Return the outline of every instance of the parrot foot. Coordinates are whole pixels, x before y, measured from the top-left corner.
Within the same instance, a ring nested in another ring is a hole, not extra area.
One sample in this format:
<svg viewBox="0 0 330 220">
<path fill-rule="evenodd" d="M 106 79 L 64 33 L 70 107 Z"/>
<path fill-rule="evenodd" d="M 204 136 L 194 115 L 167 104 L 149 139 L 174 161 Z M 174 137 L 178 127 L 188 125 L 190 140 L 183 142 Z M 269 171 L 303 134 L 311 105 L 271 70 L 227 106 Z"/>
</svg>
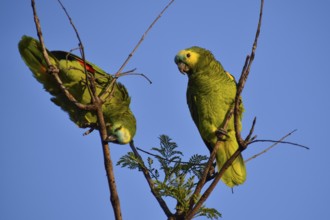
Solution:
<svg viewBox="0 0 330 220">
<path fill-rule="evenodd" d="M 228 132 L 225 130 L 221 128 L 217 130 L 216 131 L 215 133 L 218 139 L 223 141 L 227 139 L 225 138 L 228 137 Z"/>
<path fill-rule="evenodd" d="M 97 129 L 97 123 L 83 123 L 82 126 L 79 127 L 83 128 L 92 128 Z"/>
<path fill-rule="evenodd" d="M 96 128 L 91 127 L 93 128 L 91 128 L 85 132 L 84 131 L 83 136 L 86 136 L 93 132 L 95 129 Z"/>
<path fill-rule="evenodd" d="M 97 124 L 95 123 L 85 123 L 80 127 L 83 128 L 90 128 L 89 130 L 83 133 L 83 136 L 89 135 L 91 133 L 96 129 L 97 129 Z"/>
</svg>

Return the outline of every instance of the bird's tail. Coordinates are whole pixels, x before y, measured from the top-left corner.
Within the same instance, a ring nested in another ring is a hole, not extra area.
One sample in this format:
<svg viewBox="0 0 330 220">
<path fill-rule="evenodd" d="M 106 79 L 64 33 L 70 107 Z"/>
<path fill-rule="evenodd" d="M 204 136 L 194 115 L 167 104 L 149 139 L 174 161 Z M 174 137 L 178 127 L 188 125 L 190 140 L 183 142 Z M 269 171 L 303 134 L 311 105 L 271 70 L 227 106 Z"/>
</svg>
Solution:
<svg viewBox="0 0 330 220">
<path fill-rule="evenodd" d="M 34 77 L 41 83 L 44 84 L 45 87 L 48 91 L 47 85 L 48 85 L 52 84 L 53 80 L 50 74 L 48 74 L 47 69 L 47 65 L 43 55 L 40 43 L 35 39 L 31 37 L 27 36 L 23 36 L 21 40 L 18 45 L 19 51 L 21 55 L 22 58 L 26 64 L 33 73 Z M 49 52 L 50 56 L 49 59 L 52 64 L 55 65 L 56 61 L 55 60 L 51 55 Z"/>
<path fill-rule="evenodd" d="M 222 177 L 222 181 L 229 187 L 233 187 L 237 185 L 243 184 L 246 179 L 246 170 L 244 161 L 242 155 L 240 154 L 234 161 L 230 167 L 226 170 Z M 235 133 L 235 131 L 231 131 L 227 133 L 229 137 L 224 141 L 220 142 L 219 150 L 218 151 L 216 156 L 216 160 L 219 171 L 223 165 L 235 152 L 238 148 L 238 144 L 236 140 Z"/>
</svg>

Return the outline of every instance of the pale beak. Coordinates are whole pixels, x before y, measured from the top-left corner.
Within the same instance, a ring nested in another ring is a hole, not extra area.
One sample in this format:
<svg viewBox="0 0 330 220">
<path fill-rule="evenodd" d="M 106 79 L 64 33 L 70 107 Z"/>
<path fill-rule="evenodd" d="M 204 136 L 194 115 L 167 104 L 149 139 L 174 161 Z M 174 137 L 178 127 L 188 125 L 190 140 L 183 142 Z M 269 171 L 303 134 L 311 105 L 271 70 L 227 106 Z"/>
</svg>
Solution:
<svg viewBox="0 0 330 220">
<path fill-rule="evenodd" d="M 178 62 L 177 64 L 179 71 L 183 74 L 187 73 L 189 71 L 189 67 L 184 63 L 182 62 Z"/>
</svg>

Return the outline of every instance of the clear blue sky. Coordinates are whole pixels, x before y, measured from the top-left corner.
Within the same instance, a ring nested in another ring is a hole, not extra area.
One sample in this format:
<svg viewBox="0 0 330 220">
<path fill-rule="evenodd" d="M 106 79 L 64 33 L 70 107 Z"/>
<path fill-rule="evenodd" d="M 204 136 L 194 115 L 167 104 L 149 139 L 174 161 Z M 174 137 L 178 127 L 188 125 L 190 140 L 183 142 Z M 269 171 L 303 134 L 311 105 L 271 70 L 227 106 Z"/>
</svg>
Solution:
<svg viewBox="0 0 330 220">
<path fill-rule="evenodd" d="M 246 111 L 244 116 L 243 135 L 247 133 L 254 115 L 258 119 L 255 132 L 260 139 L 277 139 L 294 129 L 299 130 L 287 140 L 310 146 L 310 151 L 287 145 L 282 145 L 247 164 L 248 178 L 245 184 L 235 189 L 235 194 L 221 182 L 207 202 L 207 206 L 217 208 L 226 220 L 248 219 L 261 220 L 295 219 L 306 220 L 315 219 L 322 220 L 329 219 L 330 190 L 329 135 L 330 27 L 330 2 L 326 0 L 278 1 L 265 0 L 263 24 L 255 61 L 243 95 Z M 1 84 L 2 104 L 0 110 L 2 121 L 0 136 L 0 219 L 43 219 L 52 220 L 81 219 L 113 219 L 101 148 L 97 132 L 82 138 L 83 130 L 77 128 L 59 108 L 49 101 L 50 96 L 34 78 L 19 56 L 17 44 L 23 34 L 37 37 L 29 1 L 14 0 L 1 2 L 0 24 L 1 30 Z M 151 86 L 143 78 L 130 76 L 120 79 L 127 87 L 132 97 L 131 107 L 138 121 L 138 128 L 135 140 L 136 145 L 146 150 L 159 145 L 158 136 L 165 133 L 176 141 L 187 158 L 194 153 L 204 154 L 208 153 L 190 117 L 185 98 L 187 78 L 179 73 L 173 61 L 174 55 L 181 49 L 195 45 L 210 49 L 227 70 L 238 78 L 246 56 L 249 52 L 254 38 L 258 17 L 260 1 L 176 0 L 152 30 L 129 64 L 127 70 L 135 67 L 154 81 Z M 120 66 L 149 24 L 168 2 L 164 0 L 81 1 L 75 0 L 63 0 L 77 27 L 84 44 L 87 59 L 91 61 L 110 73 L 114 73 Z M 124 219 L 166 219 L 164 214 L 153 197 L 141 173 L 115 167 L 115 173 Z M 46 43 L 48 49 L 69 50 L 78 46 L 75 35 L 59 5 L 55 1 L 36 1 Z M 128 146 L 110 145 L 114 163 L 129 150 Z M 245 159 L 270 145 L 265 143 L 252 145 L 244 154 Z"/>
</svg>

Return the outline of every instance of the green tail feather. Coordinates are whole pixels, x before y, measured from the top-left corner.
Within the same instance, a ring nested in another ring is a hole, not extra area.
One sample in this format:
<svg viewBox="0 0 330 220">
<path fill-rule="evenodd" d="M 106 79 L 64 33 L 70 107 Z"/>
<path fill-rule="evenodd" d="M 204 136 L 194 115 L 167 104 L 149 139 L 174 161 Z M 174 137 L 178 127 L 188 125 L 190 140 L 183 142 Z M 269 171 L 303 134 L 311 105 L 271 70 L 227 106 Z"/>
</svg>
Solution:
<svg viewBox="0 0 330 220">
<path fill-rule="evenodd" d="M 246 170 L 244 161 L 242 155 L 240 154 L 234 161 L 230 167 L 228 167 L 228 168 L 222 177 L 222 180 L 227 186 L 232 187 L 239 185 L 244 183 L 246 179 Z M 216 160 L 218 168 L 219 170 L 225 162 L 233 155 L 238 148 L 238 145 L 235 137 L 235 133 L 236 132 L 232 131 L 228 133 L 229 137 L 228 139 L 220 143 L 219 149 L 216 156 Z"/>
<path fill-rule="evenodd" d="M 48 75 L 47 69 L 47 65 L 42 53 L 42 50 L 40 45 L 39 42 L 32 38 L 27 36 L 23 36 L 18 46 L 19 47 L 19 51 L 23 60 L 32 72 L 35 78 L 42 84 L 43 84 L 45 89 L 53 95 L 57 95 L 60 91 L 56 86 L 55 81 L 49 73 Z M 50 62 L 55 66 L 57 62 L 56 58 L 52 57 L 50 53 L 48 51 Z"/>
</svg>

